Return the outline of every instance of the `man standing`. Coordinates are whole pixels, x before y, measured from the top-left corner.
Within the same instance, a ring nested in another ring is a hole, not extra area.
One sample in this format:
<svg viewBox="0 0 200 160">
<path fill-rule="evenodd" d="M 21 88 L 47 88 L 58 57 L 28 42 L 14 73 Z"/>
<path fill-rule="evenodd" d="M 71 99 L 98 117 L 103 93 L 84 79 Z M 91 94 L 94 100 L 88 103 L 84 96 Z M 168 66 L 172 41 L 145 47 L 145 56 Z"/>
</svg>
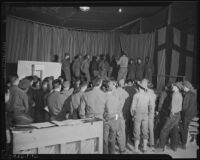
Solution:
<svg viewBox="0 0 200 160">
<path fill-rule="evenodd" d="M 197 114 L 197 96 L 192 85 L 189 81 L 184 81 L 183 84 L 183 88 L 185 92 L 185 95 L 183 101 L 183 105 L 181 117 L 182 121 L 181 132 L 182 144 L 182 148 L 185 149 L 186 149 L 187 138 L 188 136 L 188 127 L 190 122 Z"/>
<path fill-rule="evenodd" d="M 109 81 L 108 84 L 108 91 L 106 94 L 107 99 L 106 102 L 104 114 L 104 119 L 105 119 L 104 123 L 103 136 L 103 153 L 106 154 L 114 154 L 115 152 L 115 146 L 116 138 L 117 128 L 119 124 L 118 117 L 119 104 L 120 102 L 118 98 L 114 94 L 115 89 L 116 89 L 115 85 L 113 81 Z"/>
<path fill-rule="evenodd" d="M 147 79 L 143 79 L 139 84 L 140 86 L 138 91 L 133 97 L 133 99 L 130 112 L 133 117 L 134 128 L 133 133 L 135 141 L 135 152 L 139 152 L 138 148 L 140 141 L 140 130 L 142 126 L 143 144 L 143 152 L 146 152 L 147 150 L 148 132 L 148 119 L 149 109 L 152 105 L 152 103 L 149 94 L 146 90 L 147 90 L 148 81 Z"/>
<path fill-rule="evenodd" d="M 102 55 L 102 58 L 99 64 L 99 67 L 100 75 L 103 80 L 107 80 L 108 79 L 107 74 L 107 73 L 109 69 L 109 64 L 106 60 L 106 56 L 104 55 Z"/>
<path fill-rule="evenodd" d="M 143 69 L 144 71 L 141 58 L 137 58 L 136 68 L 136 72 L 135 77 L 137 81 L 141 81 L 143 78 Z"/>
<path fill-rule="evenodd" d="M 87 82 L 90 82 L 90 80 L 91 82 L 89 69 L 90 65 L 90 56 L 89 55 L 85 55 L 83 62 L 81 64 L 81 70 L 84 75 L 85 73 L 86 79 L 87 77 Z"/>
<path fill-rule="evenodd" d="M 57 79 L 53 81 L 53 92 L 51 92 L 49 96 L 47 98 L 47 104 L 49 111 L 51 121 L 52 120 L 56 119 L 55 118 L 61 111 L 62 110 L 65 99 L 65 97 L 60 93 L 61 89 L 61 81 Z"/>
<path fill-rule="evenodd" d="M 135 71 L 136 69 L 134 60 L 131 58 L 129 62 L 128 69 L 128 75 L 127 79 L 129 79 L 133 81 L 134 79 L 135 81 Z"/>
<path fill-rule="evenodd" d="M 14 122 L 14 124 L 29 124 L 33 122 L 33 120 L 29 115 L 28 117 L 29 106 L 28 101 L 28 97 L 25 91 L 24 91 L 18 87 L 19 83 L 19 80 L 17 75 L 15 76 L 11 76 L 11 81 L 10 94 L 10 98 L 7 105 L 7 111 L 9 118 L 11 118 L 10 122 Z"/>
<path fill-rule="evenodd" d="M 103 115 L 105 107 L 106 99 L 106 95 L 100 88 L 102 84 L 102 79 L 98 78 L 95 78 L 93 82 L 94 88 L 92 90 L 88 91 L 83 94 L 81 102 L 81 106 L 79 110 L 79 115 L 82 119 L 83 118 L 95 117 L 103 119 Z"/>
<path fill-rule="evenodd" d="M 117 65 L 121 66 L 120 67 L 118 74 L 118 76 L 117 81 L 118 81 L 122 79 L 126 80 L 127 72 L 128 62 L 128 58 L 125 53 L 122 53 L 122 55 L 119 60 L 118 62 L 117 60 Z"/>
<path fill-rule="evenodd" d="M 148 57 L 145 58 L 144 73 L 144 78 L 148 79 L 151 83 L 152 82 L 152 78 L 154 70 L 154 66 L 151 62 L 150 64 L 150 58 Z"/>
<path fill-rule="evenodd" d="M 76 79 L 80 78 L 81 64 L 81 56 L 79 55 L 78 54 L 74 61 L 72 67 L 73 75 L 74 75 Z"/>
<path fill-rule="evenodd" d="M 71 78 L 70 63 L 70 57 L 68 53 L 65 53 L 65 55 L 64 59 L 62 63 L 62 69 L 65 75 L 65 79 L 66 81 L 70 81 L 71 83 Z"/>
<path fill-rule="evenodd" d="M 118 86 L 114 93 L 119 100 L 119 125 L 117 129 L 117 139 L 119 144 L 120 152 L 120 153 L 124 153 L 125 151 L 126 138 L 125 127 L 125 119 L 128 117 L 124 117 L 123 110 L 126 99 L 130 96 L 129 95 L 122 87 L 124 87 L 124 79 L 121 79 L 119 82 L 119 88 Z"/>
<path fill-rule="evenodd" d="M 155 151 L 162 152 L 163 152 L 165 148 L 165 144 L 166 144 L 169 133 L 173 130 L 174 131 L 172 136 L 173 140 L 171 141 L 172 143 L 172 148 L 175 152 L 177 150 L 178 140 L 178 126 L 180 119 L 180 112 L 182 109 L 182 103 L 183 99 L 181 94 L 180 92 L 180 88 L 181 90 L 182 86 L 180 82 L 178 82 L 172 85 L 173 94 L 172 92 L 171 108 L 171 112 L 161 131 L 160 136 L 160 148 L 159 148 Z"/>
</svg>

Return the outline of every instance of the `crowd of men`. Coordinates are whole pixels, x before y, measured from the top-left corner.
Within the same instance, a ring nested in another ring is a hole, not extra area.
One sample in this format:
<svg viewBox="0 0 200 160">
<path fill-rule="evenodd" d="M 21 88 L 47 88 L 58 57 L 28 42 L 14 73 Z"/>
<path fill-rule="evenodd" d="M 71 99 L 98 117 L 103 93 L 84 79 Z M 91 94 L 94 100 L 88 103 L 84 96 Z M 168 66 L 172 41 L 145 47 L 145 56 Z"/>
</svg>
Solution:
<svg viewBox="0 0 200 160">
<path fill-rule="evenodd" d="M 126 146 L 129 141 L 133 142 L 135 152 L 147 152 L 147 146 L 152 148 L 156 147 L 156 151 L 164 151 L 166 145 L 170 140 L 171 148 L 175 151 L 179 146 L 185 149 L 187 140 L 189 122 L 197 115 L 197 99 L 196 92 L 191 83 L 187 81 L 173 83 L 165 87 L 161 94 L 157 95 L 154 90 L 152 79 L 153 67 L 149 63 L 149 59 L 147 56 L 145 65 L 143 66 L 139 57 L 136 64 L 124 54 L 117 60 L 113 59 L 110 63 L 103 55 L 100 61 L 98 56 L 93 58 L 91 62 L 89 60 L 90 58 L 87 54 L 83 59 L 78 55 L 71 65 L 67 53 L 62 64 L 63 75 L 56 79 L 53 77 L 47 77 L 42 80 L 35 76 L 28 76 L 20 80 L 17 75 L 10 75 L 5 95 L 6 107 L 6 117 L 7 129 L 12 126 L 56 120 L 60 121 L 70 119 L 99 118 L 103 120 L 103 153 L 107 154 L 111 154 L 115 153 L 115 145 L 118 145 L 120 153 L 126 153 Z M 117 70 L 117 64 L 120 68 Z"/>
</svg>

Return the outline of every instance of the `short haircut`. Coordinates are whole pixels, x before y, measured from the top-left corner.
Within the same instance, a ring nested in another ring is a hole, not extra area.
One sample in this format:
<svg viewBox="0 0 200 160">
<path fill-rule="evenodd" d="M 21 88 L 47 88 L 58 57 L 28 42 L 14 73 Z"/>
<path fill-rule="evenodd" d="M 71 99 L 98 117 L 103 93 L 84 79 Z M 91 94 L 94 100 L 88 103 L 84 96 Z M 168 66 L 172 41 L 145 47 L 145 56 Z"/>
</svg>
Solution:
<svg viewBox="0 0 200 160">
<path fill-rule="evenodd" d="M 14 84 L 17 79 L 19 78 L 17 74 L 13 74 L 15 75 L 10 75 L 9 78 L 10 83 L 11 81 L 11 84 Z"/>
<path fill-rule="evenodd" d="M 24 78 L 28 79 L 29 81 L 33 81 L 34 77 L 33 79 L 33 76 L 28 76 Z"/>
<path fill-rule="evenodd" d="M 93 86 L 98 86 L 102 83 L 102 79 L 101 78 L 97 76 L 97 77 L 94 78 L 92 84 L 93 82 Z"/>
<path fill-rule="evenodd" d="M 56 79 L 54 80 L 53 80 L 52 84 L 54 89 L 59 88 L 60 85 L 61 87 L 61 80 L 57 79 Z"/>
</svg>

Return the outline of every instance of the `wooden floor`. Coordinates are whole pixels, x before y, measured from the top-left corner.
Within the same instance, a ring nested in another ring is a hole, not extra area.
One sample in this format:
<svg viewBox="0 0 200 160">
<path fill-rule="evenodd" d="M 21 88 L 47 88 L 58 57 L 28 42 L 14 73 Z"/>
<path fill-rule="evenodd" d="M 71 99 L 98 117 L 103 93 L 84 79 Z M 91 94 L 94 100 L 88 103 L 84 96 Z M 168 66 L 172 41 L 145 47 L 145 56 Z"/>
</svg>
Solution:
<svg viewBox="0 0 200 160">
<path fill-rule="evenodd" d="M 197 150 L 199 149 L 197 145 L 198 144 L 193 143 L 189 144 L 186 150 L 184 150 L 180 148 L 178 148 L 176 152 L 175 152 L 168 147 L 166 147 L 164 152 L 162 153 L 156 153 L 155 150 L 153 150 L 149 148 L 148 148 L 146 153 L 141 153 L 143 152 L 138 153 L 134 152 L 134 148 L 132 143 L 131 145 L 131 142 L 128 142 L 126 149 L 126 153 L 124 154 L 167 154 L 171 156 L 173 158 L 197 158 Z M 117 145 L 116 148 L 116 154 L 120 154 L 119 153 L 118 150 L 119 152 Z"/>
</svg>

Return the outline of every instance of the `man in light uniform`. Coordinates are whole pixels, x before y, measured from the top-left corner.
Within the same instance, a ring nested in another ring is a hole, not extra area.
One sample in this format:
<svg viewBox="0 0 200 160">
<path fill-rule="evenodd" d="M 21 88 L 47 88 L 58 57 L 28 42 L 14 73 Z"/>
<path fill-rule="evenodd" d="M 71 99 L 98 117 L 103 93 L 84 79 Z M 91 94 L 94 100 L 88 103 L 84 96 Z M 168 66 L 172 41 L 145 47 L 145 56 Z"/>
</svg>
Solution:
<svg viewBox="0 0 200 160">
<path fill-rule="evenodd" d="M 124 87 L 124 79 L 121 79 L 119 82 L 119 86 L 115 89 L 114 94 L 115 94 L 117 98 L 118 96 L 119 104 L 119 125 L 117 129 L 117 139 L 119 144 L 120 152 L 120 153 L 124 153 L 125 151 L 126 136 L 125 129 L 125 118 L 127 117 L 124 117 L 123 110 L 125 102 L 125 101 L 129 96 L 129 95 L 126 90 L 121 87 Z"/>
<path fill-rule="evenodd" d="M 126 80 L 127 72 L 128 68 L 127 70 L 128 64 L 128 62 L 129 60 L 125 53 L 123 53 L 119 60 L 118 62 L 117 60 L 117 65 L 121 66 L 120 67 L 118 74 L 118 78 L 117 79 L 118 81 L 122 79 Z"/>
<path fill-rule="evenodd" d="M 141 124 L 142 126 L 143 144 L 143 152 L 146 152 L 147 150 L 148 132 L 148 119 L 149 109 L 152 105 L 152 103 L 148 92 L 146 91 L 147 89 L 148 80 L 147 79 L 143 79 L 139 84 L 140 86 L 138 91 L 133 97 L 133 99 L 130 112 L 133 117 L 134 128 L 133 132 L 135 141 L 135 151 L 137 152 L 139 151 L 138 148 L 140 141 L 140 134 Z"/>
</svg>

